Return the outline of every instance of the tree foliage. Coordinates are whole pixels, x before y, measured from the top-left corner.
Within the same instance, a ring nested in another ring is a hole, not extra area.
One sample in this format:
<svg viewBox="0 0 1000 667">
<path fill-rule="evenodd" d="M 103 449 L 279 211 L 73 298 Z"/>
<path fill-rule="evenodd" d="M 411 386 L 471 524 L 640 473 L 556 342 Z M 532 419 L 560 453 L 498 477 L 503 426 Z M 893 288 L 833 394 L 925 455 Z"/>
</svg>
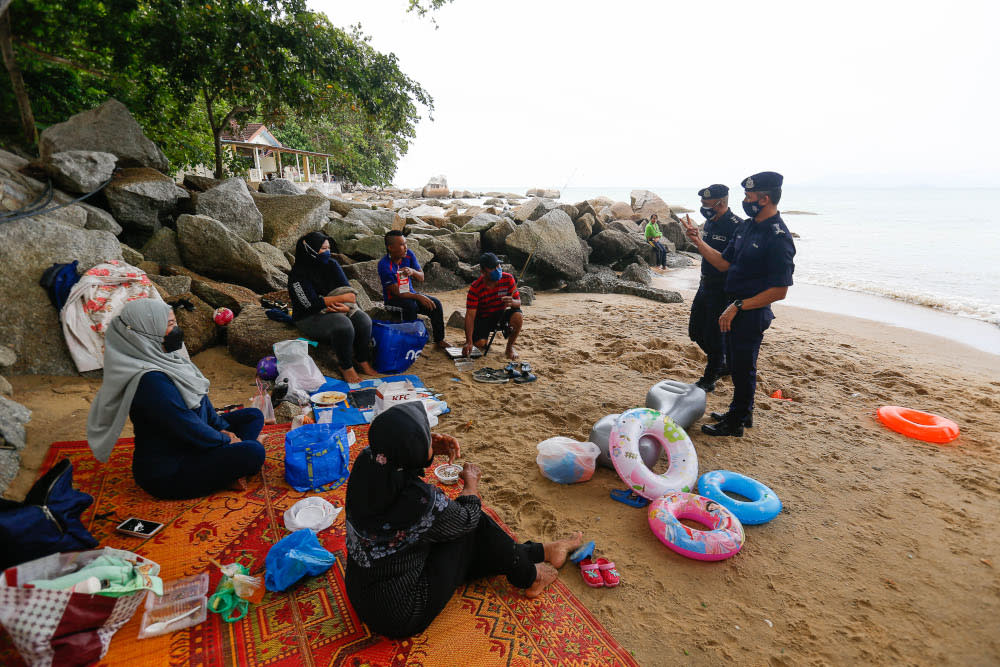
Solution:
<svg viewBox="0 0 1000 667">
<path fill-rule="evenodd" d="M 419 118 L 419 106 L 432 110 L 431 96 L 402 72 L 394 55 L 377 52 L 357 26 L 345 29 L 332 25 L 325 15 L 310 11 L 301 0 L 21 0 L 10 10 L 16 52 L 40 127 L 64 120 L 69 115 L 93 107 L 112 95 L 126 104 L 176 167 L 214 160 L 218 176 L 223 169 L 220 136 L 232 121 L 280 122 L 287 133 L 299 127 L 314 145 L 338 156 L 337 174 L 364 183 L 388 183 Z M 16 117 L 16 104 L 8 87 L 0 87 L 0 112 L 5 119 Z M 451 0 L 410 0 L 410 10 L 423 14 Z"/>
</svg>

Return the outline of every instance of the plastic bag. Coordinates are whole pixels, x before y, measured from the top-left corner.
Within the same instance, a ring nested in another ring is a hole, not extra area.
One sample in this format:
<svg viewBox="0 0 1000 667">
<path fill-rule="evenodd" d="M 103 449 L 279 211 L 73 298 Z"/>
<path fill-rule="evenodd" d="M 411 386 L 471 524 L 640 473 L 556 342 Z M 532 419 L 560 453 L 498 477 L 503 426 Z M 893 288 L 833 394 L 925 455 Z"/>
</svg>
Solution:
<svg viewBox="0 0 1000 667">
<path fill-rule="evenodd" d="M 288 392 L 303 391 L 310 393 L 314 392 L 326 382 L 325 378 L 315 363 L 309 356 L 308 351 L 309 343 L 303 340 L 289 340 L 277 342 L 273 345 L 278 371 L 277 383 L 288 382 Z"/>
<path fill-rule="evenodd" d="M 268 591 L 284 591 L 306 576 L 315 576 L 324 572 L 332 566 L 336 557 L 321 546 L 315 532 L 310 529 L 303 529 L 295 532 L 276 543 L 268 552 L 265 559 L 265 584 Z"/>
<path fill-rule="evenodd" d="M 310 496 L 297 502 L 283 514 L 285 528 L 291 532 L 307 528 L 319 532 L 331 526 L 343 508 L 337 508 L 323 498 L 316 496 Z"/>
<path fill-rule="evenodd" d="M 265 384 L 257 377 L 256 382 L 258 391 L 256 395 L 250 399 L 250 403 L 251 407 L 259 409 L 263 414 L 265 424 L 276 424 L 276 417 L 270 395 L 265 388 Z"/>
<path fill-rule="evenodd" d="M 305 424 L 287 433 L 285 439 L 285 480 L 297 491 L 320 490 L 325 491 L 334 489 L 346 480 L 349 473 L 349 440 L 346 426 L 329 424 Z"/>
<path fill-rule="evenodd" d="M 427 329 L 421 320 L 406 322 L 394 323 L 377 320 L 372 320 L 372 337 L 376 345 L 374 364 L 377 371 L 381 373 L 403 373 L 418 358 L 429 339 Z"/>
<path fill-rule="evenodd" d="M 580 442 L 564 437 L 554 437 L 537 444 L 538 454 L 536 460 L 543 475 L 554 482 L 565 484 L 587 481 L 591 478 L 594 472 L 597 458 L 602 450 L 593 442 Z"/>
</svg>

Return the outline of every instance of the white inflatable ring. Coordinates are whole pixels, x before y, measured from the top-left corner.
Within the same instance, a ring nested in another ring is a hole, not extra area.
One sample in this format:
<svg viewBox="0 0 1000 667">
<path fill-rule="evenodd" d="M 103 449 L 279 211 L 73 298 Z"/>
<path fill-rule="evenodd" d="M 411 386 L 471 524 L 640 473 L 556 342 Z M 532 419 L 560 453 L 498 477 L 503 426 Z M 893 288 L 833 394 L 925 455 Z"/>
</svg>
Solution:
<svg viewBox="0 0 1000 667">
<path fill-rule="evenodd" d="M 651 500 L 675 491 L 689 492 L 695 485 L 698 474 L 697 456 L 693 444 L 687 434 L 668 416 L 652 409 L 637 408 L 628 410 L 620 415 L 609 436 L 609 447 L 611 460 L 621 479 L 636 493 Z M 639 455 L 639 439 L 647 436 L 653 438 L 669 458 L 669 468 L 664 474 L 658 475 L 648 468 Z"/>
</svg>

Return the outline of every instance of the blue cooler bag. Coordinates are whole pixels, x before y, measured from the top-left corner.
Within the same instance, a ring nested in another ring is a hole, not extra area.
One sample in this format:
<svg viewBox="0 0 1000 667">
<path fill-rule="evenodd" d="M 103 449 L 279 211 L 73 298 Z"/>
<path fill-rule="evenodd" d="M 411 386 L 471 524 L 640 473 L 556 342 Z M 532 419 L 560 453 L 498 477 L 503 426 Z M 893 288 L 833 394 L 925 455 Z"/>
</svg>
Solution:
<svg viewBox="0 0 1000 667">
<path fill-rule="evenodd" d="M 394 323 L 377 320 L 372 321 L 372 337 L 375 343 L 375 368 L 380 374 L 403 373 L 419 357 L 429 338 L 425 325 L 420 319 L 409 322 Z"/>
<path fill-rule="evenodd" d="M 287 433 L 285 439 L 285 479 L 296 491 L 306 491 L 313 490 L 328 491 L 337 487 L 347 479 L 349 472 L 349 449 L 347 429 L 343 425 L 326 424 L 306 424 Z"/>
</svg>

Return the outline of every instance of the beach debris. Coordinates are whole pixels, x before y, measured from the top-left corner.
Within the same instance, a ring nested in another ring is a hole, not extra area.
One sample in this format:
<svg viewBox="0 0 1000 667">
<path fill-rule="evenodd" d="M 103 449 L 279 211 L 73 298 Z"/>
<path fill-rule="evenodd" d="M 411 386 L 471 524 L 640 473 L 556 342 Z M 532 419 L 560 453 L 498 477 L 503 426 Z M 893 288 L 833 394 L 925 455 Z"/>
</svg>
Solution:
<svg viewBox="0 0 1000 667">
<path fill-rule="evenodd" d="M 768 626 L 768 627 L 773 628 L 773 624 L 771 620 L 765 618 L 764 621 Z"/>
<path fill-rule="evenodd" d="M 981 558 L 980 561 L 981 562 L 986 565 L 992 568 L 993 568 L 993 564 L 990 560 L 985 558 Z"/>
<path fill-rule="evenodd" d="M 769 397 L 780 400 L 792 401 L 792 398 L 788 398 L 783 395 L 783 391 L 780 389 L 776 389 Z"/>
</svg>

